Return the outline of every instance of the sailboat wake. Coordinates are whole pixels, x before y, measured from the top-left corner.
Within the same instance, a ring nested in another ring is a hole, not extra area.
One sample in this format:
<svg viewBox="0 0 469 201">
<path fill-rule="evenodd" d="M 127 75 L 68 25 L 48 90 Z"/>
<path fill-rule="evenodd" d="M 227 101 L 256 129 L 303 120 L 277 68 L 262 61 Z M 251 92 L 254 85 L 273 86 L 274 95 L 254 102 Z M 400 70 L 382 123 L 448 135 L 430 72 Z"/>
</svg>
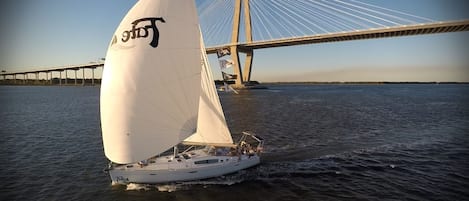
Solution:
<svg viewBox="0 0 469 201">
<path fill-rule="evenodd" d="M 126 191 L 152 191 L 156 190 L 160 192 L 173 192 L 183 190 L 188 190 L 195 186 L 200 187 L 207 188 L 210 186 L 229 186 L 241 183 L 250 179 L 249 176 L 250 174 L 245 171 L 242 171 L 237 173 L 230 175 L 214 178 L 202 180 L 188 181 L 184 182 L 161 184 L 144 184 L 130 183 L 126 185 Z"/>
</svg>

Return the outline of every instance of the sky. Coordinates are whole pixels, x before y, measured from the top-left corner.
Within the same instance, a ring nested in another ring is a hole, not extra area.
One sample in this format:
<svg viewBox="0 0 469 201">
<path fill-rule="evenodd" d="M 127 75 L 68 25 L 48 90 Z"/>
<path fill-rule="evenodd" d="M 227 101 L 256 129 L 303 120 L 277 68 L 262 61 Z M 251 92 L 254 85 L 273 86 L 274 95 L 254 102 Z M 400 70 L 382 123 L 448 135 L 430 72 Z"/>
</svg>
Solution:
<svg viewBox="0 0 469 201">
<path fill-rule="evenodd" d="M 306 81 L 462 81 L 469 82 L 469 32 L 450 33 L 340 42 L 256 50 L 254 55 L 252 79 L 263 82 Z M 109 42 L 120 21 L 137 0 L 3 0 L 0 9 L 0 24 L 2 31 L 0 35 L 0 70 L 11 72 L 96 62 L 105 56 Z M 361 0 L 383 7 L 401 11 L 433 19 L 437 21 L 469 19 L 469 1 L 462 0 Z M 221 79 L 220 71 L 213 55 L 209 55 L 215 79 Z M 100 75 L 99 71 L 95 74 Z"/>
</svg>

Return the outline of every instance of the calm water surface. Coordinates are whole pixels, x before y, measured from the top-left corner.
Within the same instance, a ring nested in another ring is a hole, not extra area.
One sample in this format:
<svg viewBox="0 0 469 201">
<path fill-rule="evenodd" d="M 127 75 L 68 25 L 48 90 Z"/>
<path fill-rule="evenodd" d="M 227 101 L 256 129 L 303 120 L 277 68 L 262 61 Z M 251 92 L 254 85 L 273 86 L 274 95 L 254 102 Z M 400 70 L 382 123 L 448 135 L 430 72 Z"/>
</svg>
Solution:
<svg viewBox="0 0 469 201">
<path fill-rule="evenodd" d="M 220 93 L 227 120 L 236 140 L 242 130 L 250 130 L 264 137 L 267 142 L 261 165 L 232 175 L 208 180 L 165 185 L 133 186 L 111 186 L 109 177 L 102 170 L 108 162 L 103 153 L 99 115 L 99 87 L 46 87 L 0 86 L 0 200 L 226 200 L 456 200 L 469 200 L 469 85 L 275 85 L 266 90 L 242 91 L 239 95 Z"/>
</svg>

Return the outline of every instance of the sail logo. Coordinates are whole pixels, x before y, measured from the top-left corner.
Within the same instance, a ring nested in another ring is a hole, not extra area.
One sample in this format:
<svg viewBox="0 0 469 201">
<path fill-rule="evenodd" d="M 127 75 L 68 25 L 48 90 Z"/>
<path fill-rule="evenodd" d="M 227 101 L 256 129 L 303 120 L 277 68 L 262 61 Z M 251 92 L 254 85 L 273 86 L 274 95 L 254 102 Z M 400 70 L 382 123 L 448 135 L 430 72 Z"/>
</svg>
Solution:
<svg viewBox="0 0 469 201">
<path fill-rule="evenodd" d="M 159 21 L 165 24 L 165 20 L 161 17 L 157 17 L 155 18 L 144 18 L 138 19 L 132 22 L 132 27 L 130 30 L 126 30 L 122 32 L 122 36 L 121 40 L 123 43 L 127 43 L 128 41 L 140 38 L 146 38 L 150 36 L 152 33 L 152 39 L 149 45 L 154 48 L 158 47 L 159 39 L 159 31 L 157 25 L 157 21 Z M 140 25 L 140 24 L 145 22 L 149 22 L 149 24 L 144 25 Z M 113 38 L 112 45 L 116 42 Z"/>
</svg>

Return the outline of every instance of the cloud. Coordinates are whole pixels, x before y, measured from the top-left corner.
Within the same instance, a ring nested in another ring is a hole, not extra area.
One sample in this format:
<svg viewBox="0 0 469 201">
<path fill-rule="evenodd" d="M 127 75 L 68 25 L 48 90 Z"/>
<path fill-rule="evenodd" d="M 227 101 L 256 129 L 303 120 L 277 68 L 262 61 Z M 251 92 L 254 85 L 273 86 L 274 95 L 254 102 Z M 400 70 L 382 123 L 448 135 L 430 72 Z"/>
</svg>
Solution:
<svg viewBox="0 0 469 201">
<path fill-rule="evenodd" d="M 428 81 L 438 81 L 442 82 L 446 81 L 469 82 L 469 66 L 463 67 L 398 67 L 392 68 L 364 67 L 329 69 L 321 68 L 321 70 L 315 70 L 304 72 L 286 73 L 282 75 L 266 75 L 255 78 L 261 81 L 316 81 L 321 82 L 340 81 L 350 81 L 354 82 L 367 81 L 400 81 L 404 82 L 409 81 L 419 81 L 423 82 Z"/>
</svg>

